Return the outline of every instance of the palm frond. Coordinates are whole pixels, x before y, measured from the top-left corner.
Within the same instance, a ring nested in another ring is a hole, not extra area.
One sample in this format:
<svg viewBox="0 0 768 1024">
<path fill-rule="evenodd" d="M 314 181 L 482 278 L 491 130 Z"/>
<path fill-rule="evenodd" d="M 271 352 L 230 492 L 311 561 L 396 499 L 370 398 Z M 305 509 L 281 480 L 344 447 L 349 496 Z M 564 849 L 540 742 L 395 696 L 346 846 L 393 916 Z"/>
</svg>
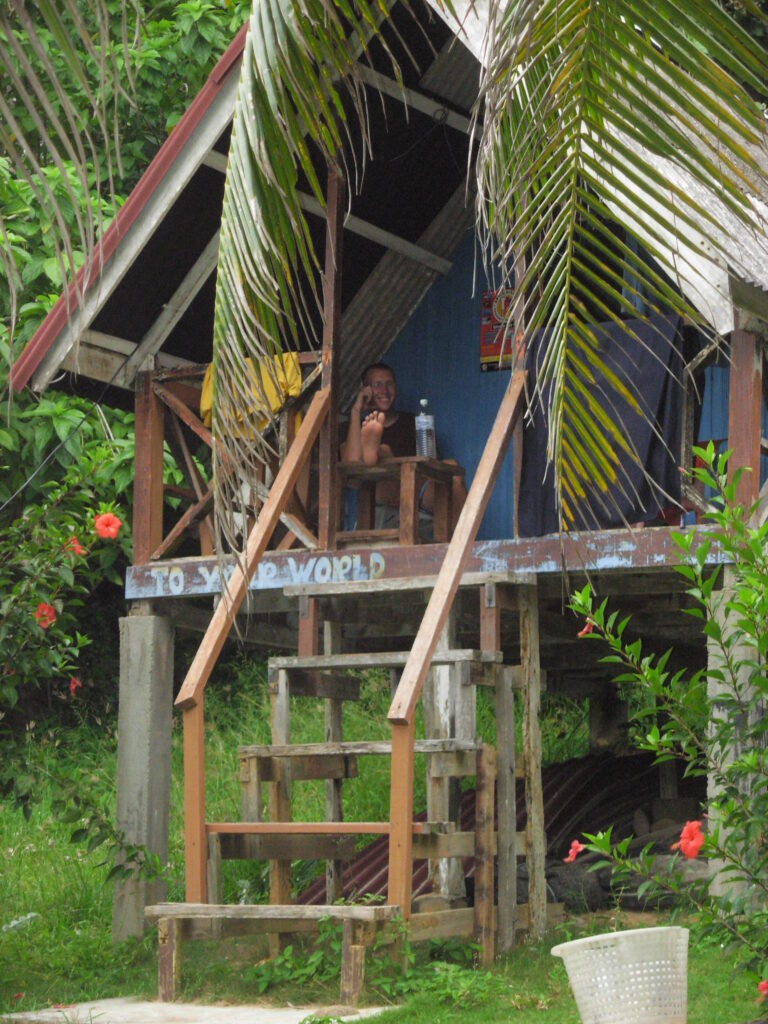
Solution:
<svg viewBox="0 0 768 1024">
<path fill-rule="evenodd" d="M 325 173 L 330 166 L 342 166 L 349 180 L 363 168 L 368 140 L 365 94 L 355 64 L 388 14 L 389 2 L 370 4 L 366 0 L 254 0 L 234 116 L 223 208 L 214 323 L 214 432 L 217 438 L 215 481 L 218 530 L 235 550 L 257 481 L 274 452 L 274 415 L 249 365 L 273 365 L 273 355 L 316 348 L 322 317 L 319 256 L 300 199 L 299 186 L 309 190 L 325 211 Z M 361 151 L 356 153 L 351 125 L 360 129 Z M 269 421 L 265 429 L 256 422 L 261 416 Z"/>
<path fill-rule="evenodd" d="M 83 284 L 101 269 L 93 265 L 93 248 L 102 228 L 102 191 L 114 198 L 114 175 L 120 164 L 118 104 L 132 87 L 131 65 L 139 40 L 139 7 L 134 1 L 123 4 L 119 33 L 115 33 L 114 18 L 106 1 L 38 0 L 33 4 L 16 0 L 0 7 L 0 62 L 5 72 L 6 86 L 0 94 L 0 155 L 8 160 L 16 176 L 28 183 L 43 223 L 49 224 L 62 282 L 76 283 L 75 303 L 69 314 L 76 313 L 84 288 L 76 286 L 81 257 L 84 268 Z M 10 287 L 11 332 L 13 336 L 18 275 L 6 225 L 0 210 L 3 267 Z M 51 167 L 57 171 L 64 196 L 52 189 L 47 177 Z"/>
<path fill-rule="evenodd" d="M 709 331 L 729 329 L 721 311 L 729 297 L 713 301 L 712 283 L 741 272 L 740 233 L 768 257 L 767 227 L 756 200 L 768 196 L 765 120 L 754 95 L 766 95 L 766 53 L 712 0 L 673 3 L 650 0 L 605 3 L 594 0 L 525 0 L 493 8 L 479 108 L 482 115 L 478 159 L 478 224 L 488 262 L 515 293 L 511 307 L 522 311 L 529 338 L 539 330 L 546 339 L 537 385 L 539 401 L 548 389 L 549 447 L 564 526 L 578 522 L 578 502 L 591 487 L 608 500 L 632 451 L 625 434 L 588 399 L 590 378 L 598 370 L 615 396 L 633 395 L 640 415 L 642 383 L 608 376 L 591 329 L 597 322 L 636 315 L 633 291 L 645 294 L 652 312 L 671 311 Z"/>
</svg>

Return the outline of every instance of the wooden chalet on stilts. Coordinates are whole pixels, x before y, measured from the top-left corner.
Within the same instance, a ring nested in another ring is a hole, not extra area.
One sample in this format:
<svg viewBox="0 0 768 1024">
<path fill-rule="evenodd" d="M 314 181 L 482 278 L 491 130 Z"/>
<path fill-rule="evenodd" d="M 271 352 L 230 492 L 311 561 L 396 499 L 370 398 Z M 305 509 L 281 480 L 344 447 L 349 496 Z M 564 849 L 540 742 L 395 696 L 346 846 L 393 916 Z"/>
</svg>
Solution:
<svg viewBox="0 0 768 1024">
<path fill-rule="evenodd" d="M 225 165 L 244 32 L 240 32 L 102 239 L 103 272 L 85 298 L 79 378 L 135 392 L 134 560 L 125 583 L 130 612 L 122 622 L 118 820 L 130 838 L 166 855 L 174 625 L 205 634 L 176 701 L 184 722 L 186 903 L 152 904 L 147 913 L 160 921 L 160 995 L 174 997 L 181 939 L 250 929 L 276 933 L 307 929 L 325 914 L 344 920 L 342 998 L 355 1000 L 363 978 L 365 948 L 394 916 L 408 922 L 412 940 L 448 935 L 476 936 L 486 963 L 526 928 L 533 938 L 543 933 L 548 920 L 539 726 L 541 693 L 587 696 L 592 700 L 592 741 L 612 740 L 620 727 L 621 706 L 591 644 L 577 644 L 578 623 L 564 607 L 565 587 L 582 586 L 588 577 L 601 596 L 611 596 L 659 650 L 673 644 L 689 664 L 707 658 L 704 640 L 683 616 L 670 527 L 650 524 L 659 507 L 646 502 L 633 518 L 646 527 L 523 535 L 517 527 L 526 488 L 544 487 L 526 468 L 525 375 L 480 362 L 480 324 L 494 297 L 474 293 L 471 198 L 466 204 L 469 112 L 477 94 L 478 62 L 438 18 L 418 27 L 410 13 L 394 14 L 421 70 L 404 60 L 405 101 L 400 87 L 375 68 L 362 70 L 372 93 L 373 154 L 359 194 L 350 194 L 338 168 L 327 179 L 327 217 L 313 222 L 326 235 L 322 351 L 299 353 L 302 393 L 285 403 L 275 441 L 279 455 L 272 480 L 265 478 L 243 562 L 230 561 L 226 601 L 214 550 L 212 491 L 192 455 L 216 442 L 200 417 L 201 374 L 211 358 L 213 296 Z M 767 310 L 766 280 L 734 282 L 728 366 L 700 347 L 666 383 L 677 424 L 672 458 L 690 464 L 695 425 L 701 423 L 701 381 L 708 360 L 703 422 L 696 437 L 719 437 L 734 451 L 731 464 L 756 470 L 741 479 L 744 500 L 758 496 L 763 427 L 762 340 L 754 326 Z M 242 605 L 249 612 L 242 631 L 252 641 L 281 654 L 269 658 L 273 743 L 238 750 L 242 791 L 241 821 L 209 822 L 205 806 L 204 687 Z M 451 470 L 438 460 L 405 458 L 368 471 L 338 464 L 338 418 L 355 394 L 362 367 L 385 357 L 397 373 L 402 409 L 426 396 L 436 413 L 439 448 L 465 468 L 470 493 L 453 534 L 449 532 Z M 72 332 L 62 298 L 15 365 L 13 383 L 44 389 L 62 367 L 73 372 Z M 354 671 L 378 665 L 389 671 L 391 742 L 342 735 L 342 705 L 360 694 Z M 344 865 L 358 835 L 389 836 L 386 905 L 342 904 Z M 355 776 L 359 757 L 391 758 L 390 815 L 388 821 L 353 822 L 344 819 L 342 787 Z M 270 906 L 221 906 L 220 869 L 223 857 L 270 861 Z M 321 858 L 327 862 L 327 907 L 290 904 L 290 861 Z M 301 746 L 290 744 L 290 698 L 298 695 L 325 701 L 325 742 Z M 115 936 L 141 933 L 145 907 L 162 894 L 151 886 L 118 887 L 115 904 Z M 377 532 L 372 519 L 372 490 L 377 472 L 400 478 L 400 527 Z M 291 819 L 290 787 L 303 779 L 326 779 L 326 821 L 298 822 Z M 496 703 L 496 747 L 477 742 L 474 704 L 477 686 L 493 687 Z M 187 483 L 173 492 L 185 504 L 172 523 L 164 505 L 163 450 L 169 448 Z M 435 480 L 434 542 L 420 544 L 417 495 L 424 480 Z M 477 813 L 474 833 L 461 831 L 458 820 L 459 779 L 477 777 Z M 427 822 L 413 822 L 414 755 L 425 754 L 428 792 Z M 412 900 L 412 861 L 429 859 L 433 897 L 429 906 Z M 461 857 L 475 854 L 474 906 L 466 907 Z M 530 885 L 527 905 L 517 905 L 517 859 L 526 858 Z M 517 833 L 516 777 L 525 777 L 526 830 Z M 424 702 L 425 739 L 415 739 L 415 711 Z M 514 711 L 522 715 L 523 752 L 515 752 Z M 310 465 L 309 497 L 296 495 L 302 469 Z M 660 776 L 661 795 L 674 795 L 674 780 Z M 680 495 L 694 516 L 696 495 Z M 344 503 L 357 497 L 356 523 Z M 262 786 L 267 788 L 268 820 L 263 819 Z"/>
</svg>

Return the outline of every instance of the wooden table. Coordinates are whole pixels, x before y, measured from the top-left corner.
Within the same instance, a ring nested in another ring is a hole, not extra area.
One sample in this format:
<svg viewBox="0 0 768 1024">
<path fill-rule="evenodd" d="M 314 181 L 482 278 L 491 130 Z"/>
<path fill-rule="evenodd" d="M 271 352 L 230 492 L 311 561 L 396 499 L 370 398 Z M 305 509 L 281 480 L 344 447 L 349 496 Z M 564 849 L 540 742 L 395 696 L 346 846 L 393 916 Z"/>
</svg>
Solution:
<svg viewBox="0 0 768 1024">
<path fill-rule="evenodd" d="M 356 489 L 358 493 L 357 525 L 355 530 L 338 532 L 336 541 L 340 544 L 363 544 L 392 541 L 405 545 L 419 544 L 419 500 L 422 484 L 429 482 L 434 483 L 434 543 L 446 543 L 450 539 L 452 519 L 452 482 L 454 477 L 464 477 L 465 469 L 455 463 L 419 456 L 410 456 L 382 460 L 374 466 L 367 466 L 360 462 L 339 464 L 340 485 Z M 376 484 L 387 479 L 399 481 L 400 508 L 399 529 L 376 530 L 374 526 Z"/>
</svg>

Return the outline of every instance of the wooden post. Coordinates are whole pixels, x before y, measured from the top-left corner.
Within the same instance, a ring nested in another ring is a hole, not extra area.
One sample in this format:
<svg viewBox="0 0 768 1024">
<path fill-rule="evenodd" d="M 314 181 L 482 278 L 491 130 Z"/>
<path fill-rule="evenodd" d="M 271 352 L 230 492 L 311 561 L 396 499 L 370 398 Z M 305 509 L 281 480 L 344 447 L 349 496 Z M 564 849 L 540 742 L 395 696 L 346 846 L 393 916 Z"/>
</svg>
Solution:
<svg viewBox="0 0 768 1024">
<path fill-rule="evenodd" d="M 475 935 L 481 946 L 481 964 L 488 968 L 493 962 L 495 955 L 494 932 L 494 794 L 496 759 L 496 751 L 489 745 L 482 745 L 477 753 L 475 832 L 475 896 L 474 909 Z"/>
<path fill-rule="evenodd" d="M 161 918 L 158 922 L 158 997 L 160 1001 L 174 1001 L 176 997 L 181 978 L 181 926 L 179 920 L 167 918 Z"/>
<path fill-rule="evenodd" d="M 163 537 L 163 465 L 164 421 L 163 405 L 153 391 L 151 371 L 141 371 L 136 378 L 135 409 L 135 435 L 133 533 L 133 564 L 143 564 L 148 562 L 151 554 L 161 544 Z"/>
<path fill-rule="evenodd" d="M 461 714 L 459 709 L 464 710 L 467 695 L 464 691 L 461 669 L 468 666 L 454 665 L 432 666 L 423 693 L 425 739 L 474 738 L 474 707 L 467 708 L 468 714 Z M 430 821 L 458 821 L 460 810 L 460 782 L 458 778 L 432 777 L 431 770 L 434 755 L 426 755 L 427 816 Z M 434 894 L 445 898 L 448 905 L 466 896 L 461 858 L 437 858 L 429 861 L 429 872 Z M 455 613 L 453 609 L 441 633 L 438 650 L 450 650 L 456 646 Z"/>
<path fill-rule="evenodd" d="M 742 475 L 737 491 L 737 500 L 748 507 L 757 499 L 760 486 L 760 454 L 762 399 L 762 352 L 756 336 L 739 329 L 732 331 L 729 402 L 729 430 L 728 447 L 733 450 L 728 467 L 729 480 L 738 467 L 746 467 L 750 470 Z"/>
<path fill-rule="evenodd" d="M 272 744 L 277 745 L 287 745 L 290 741 L 290 711 L 288 673 L 283 670 L 278 670 L 276 680 L 270 683 L 270 693 L 272 728 Z M 290 820 L 290 769 L 285 759 L 279 758 L 274 761 L 274 781 L 269 784 L 269 814 L 271 822 L 284 822 Z M 288 904 L 291 900 L 291 860 L 271 860 L 269 872 L 270 882 L 270 904 Z M 279 936 L 270 936 L 270 944 Z M 276 951 L 280 948 L 278 942 Z"/>
<path fill-rule="evenodd" d="M 331 398 L 329 412 L 320 434 L 319 453 L 319 524 L 318 537 L 321 548 L 328 550 L 335 549 L 338 514 L 338 494 L 337 465 L 339 460 L 338 429 L 338 386 L 341 349 L 341 292 L 345 182 L 342 173 L 335 167 L 329 167 L 328 177 L 325 267 L 323 295 L 324 319 L 322 354 L 322 386 L 330 391 Z"/>
<path fill-rule="evenodd" d="M 515 764 L 514 694 L 511 666 L 506 666 L 496 675 L 497 769 L 497 815 L 498 829 L 497 852 L 498 866 L 497 943 L 499 952 L 506 953 L 513 949 L 517 914 L 517 850 L 516 846 L 517 822 Z"/>
<path fill-rule="evenodd" d="M 534 942 L 543 936 L 547 924 L 545 862 L 546 846 L 541 769 L 542 762 L 540 725 L 541 685 L 539 634 L 538 592 L 537 585 L 524 585 L 519 587 L 521 666 L 524 704 L 523 723 L 524 766 L 527 820 L 526 833 L 527 860 L 529 876 L 529 936 Z"/>
<path fill-rule="evenodd" d="M 414 723 L 393 723 L 392 730 L 390 804 L 390 829 L 387 903 L 400 906 L 403 920 L 409 920 L 411 907 L 413 807 L 414 756 Z"/>
<path fill-rule="evenodd" d="M 205 825 L 204 703 L 202 693 L 197 704 L 184 710 L 183 717 L 184 803 L 185 833 L 185 889 L 187 902 L 206 903 L 206 870 L 207 850 Z"/>
<path fill-rule="evenodd" d="M 339 742 L 343 741 L 342 722 L 342 699 L 325 699 L 325 742 Z M 325 808 L 327 821 L 343 821 L 342 778 L 325 780 Z M 328 904 L 333 904 L 343 897 L 343 860 L 333 860 L 326 863 L 326 896 Z M 323 638 L 324 654 L 329 655 L 342 652 L 342 635 L 341 624 L 337 622 L 325 621 L 323 625 L 324 640 Z"/>
<path fill-rule="evenodd" d="M 360 941 L 360 923 L 345 918 L 343 925 L 342 957 L 341 968 L 340 997 L 342 1004 L 354 1006 L 358 1003 L 364 982 L 364 973 L 366 945 Z"/>
<path fill-rule="evenodd" d="M 318 654 L 318 604 L 316 599 L 302 595 L 299 599 L 298 645 L 298 657 L 312 656 Z"/>
</svg>

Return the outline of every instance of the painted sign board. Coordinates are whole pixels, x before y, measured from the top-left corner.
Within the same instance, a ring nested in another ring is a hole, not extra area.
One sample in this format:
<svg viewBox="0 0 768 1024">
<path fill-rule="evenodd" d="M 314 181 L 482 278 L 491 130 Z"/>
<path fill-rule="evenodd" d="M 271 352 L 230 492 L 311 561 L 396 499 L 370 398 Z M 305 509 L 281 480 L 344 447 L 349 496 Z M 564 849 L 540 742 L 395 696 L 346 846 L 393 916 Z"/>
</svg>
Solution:
<svg viewBox="0 0 768 1024">
<path fill-rule="evenodd" d="M 637 569 L 662 569 L 678 562 L 679 549 L 672 539 L 672 530 L 665 528 L 640 530 L 616 530 L 558 536 L 497 541 L 479 541 L 474 544 L 465 569 L 467 573 L 516 573 L 606 572 Z M 437 575 L 443 563 L 447 547 L 441 543 L 412 547 L 396 546 L 344 552 L 268 552 L 259 563 L 249 588 L 256 591 L 281 589 L 291 585 L 340 583 L 355 581 Z M 130 566 L 126 578 L 126 599 L 145 600 L 211 595 L 221 593 L 221 571 L 216 558 L 183 558 L 174 560 Z M 224 562 L 223 573 L 227 580 L 234 570 L 234 561 Z M 708 560 L 713 564 L 725 560 L 714 548 Z"/>
</svg>

